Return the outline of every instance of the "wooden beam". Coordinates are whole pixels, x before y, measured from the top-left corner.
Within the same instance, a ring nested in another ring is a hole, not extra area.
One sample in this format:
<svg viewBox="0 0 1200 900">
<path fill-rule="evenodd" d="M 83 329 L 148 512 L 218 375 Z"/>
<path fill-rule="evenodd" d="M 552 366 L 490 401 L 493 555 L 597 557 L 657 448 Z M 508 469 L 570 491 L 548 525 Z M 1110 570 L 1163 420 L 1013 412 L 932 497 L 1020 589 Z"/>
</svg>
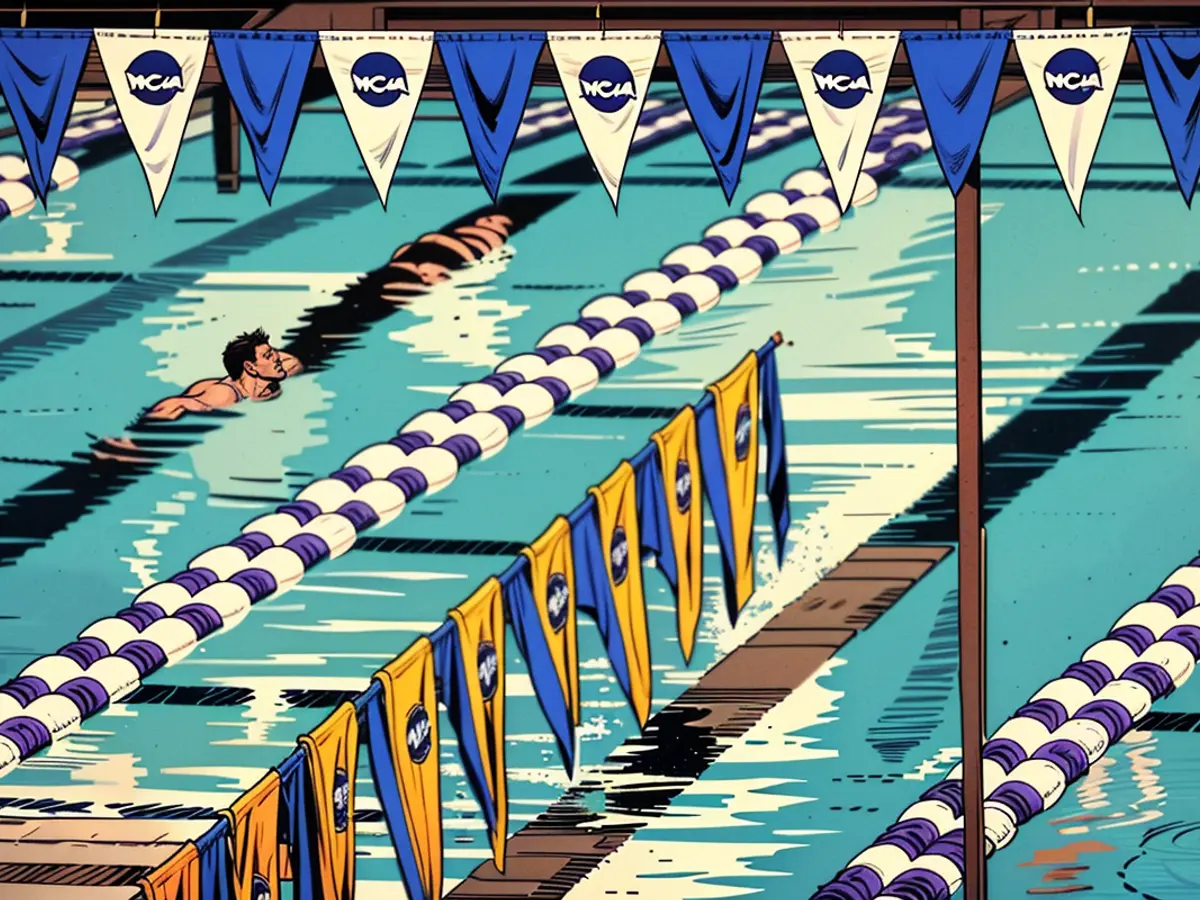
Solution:
<svg viewBox="0 0 1200 900">
<path fill-rule="evenodd" d="M 239 116 L 233 102 L 223 85 L 215 90 L 213 101 L 213 142 L 216 180 L 218 193 L 237 193 L 240 189 L 240 153 L 242 136 Z"/>
<path fill-rule="evenodd" d="M 981 359 L 981 243 L 980 160 L 977 154 L 955 199 L 955 353 L 958 549 L 958 634 L 961 725 L 965 863 L 963 887 L 965 900 L 987 900 L 987 882 L 983 824 L 982 752 L 985 723 L 986 675 L 983 635 L 986 612 L 984 607 L 982 526 L 984 465 L 983 460 Z M 980 28 L 984 20 L 979 10 L 963 10 L 963 28 Z"/>
</svg>

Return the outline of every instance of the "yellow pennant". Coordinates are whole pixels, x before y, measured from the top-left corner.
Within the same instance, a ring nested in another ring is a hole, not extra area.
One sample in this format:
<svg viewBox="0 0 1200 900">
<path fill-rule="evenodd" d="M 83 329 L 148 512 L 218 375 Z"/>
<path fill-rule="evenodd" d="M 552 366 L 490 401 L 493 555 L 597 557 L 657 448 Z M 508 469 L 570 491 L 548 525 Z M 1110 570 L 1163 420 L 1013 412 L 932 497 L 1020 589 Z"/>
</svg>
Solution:
<svg viewBox="0 0 1200 900">
<path fill-rule="evenodd" d="M 358 725 L 354 704 L 347 701 L 310 734 L 300 736 L 299 741 L 304 748 L 311 783 L 320 877 L 315 887 L 318 900 L 352 900 L 354 892 L 354 801 L 358 746 Z"/>
<path fill-rule="evenodd" d="M 580 720 L 576 604 L 575 584 L 569 522 L 560 516 L 531 546 L 521 551 L 529 561 L 532 593 L 539 617 L 571 715 L 572 722 L 577 726 Z"/>
<path fill-rule="evenodd" d="M 732 372 L 708 388 L 714 397 L 716 418 L 730 504 L 732 535 L 735 559 L 736 609 L 741 610 L 753 592 L 754 580 L 752 544 L 758 468 L 758 416 L 759 410 L 757 353 L 751 352 Z"/>
<path fill-rule="evenodd" d="M 457 629 L 471 707 L 471 716 L 495 815 L 496 829 L 490 836 L 496 868 L 503 873 L 507 832 L 507 792 L 504 737 L 505 723 L 504 611 L 500 582 L 493 576 L 487 580 L 469 599 L 448 613 Z"/>
<path fill-rule="evenodd" d="M 690 662 L 702 606 L 703 526 L 701 491 L 701 476 L 695 410 L 686 405 L 666 426 L 651 436 L 657 446 L 677 572 L 677 622 L 679 639 L 685 661 Z"/>
<path fill-rule="evenodd" d="M 436 689 L 432 645 L 427 637 L 421 636 L 410 648 L 375 675 L 382 688 L 390 749 L 408 837 L 426 898 L 437 900 L 442 896 L 443 875 L 442 838 L 442 818 L 438 756 L 439 745 Z"/>
<path fill-rule="evenodd" d="M 642 572 L 635 472 L 628 461 L 623 461 L 603 484 L 588 491 L 596 500 L 600 534 L 616 616 L 620 629 L 629 679 L 630 699 L 640 726 L 644 726 L 649 716 L 652 683 L 650 651 Z"/>
</svg>

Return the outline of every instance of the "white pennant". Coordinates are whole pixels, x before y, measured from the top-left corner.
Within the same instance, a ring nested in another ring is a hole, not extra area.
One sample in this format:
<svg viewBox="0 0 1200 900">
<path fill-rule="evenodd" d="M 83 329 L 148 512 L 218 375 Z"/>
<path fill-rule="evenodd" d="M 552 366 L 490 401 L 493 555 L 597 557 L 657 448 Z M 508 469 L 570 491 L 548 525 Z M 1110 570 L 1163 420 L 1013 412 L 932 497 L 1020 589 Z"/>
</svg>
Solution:
<svg viewBox="0 0 1200 900">
<path fill-rule="evenodd" d="M 814 137 L 829 172 L 829 176 L 843 213 L 849 208 L 883 99 L 900 36 L 898 32 L 782 32 L 780 38 L 797 82 Z"/>
<path fill-rule="evenodd" d="M 434 43 L 434 32 L 334 32 L 319 33 L 321 50 L 355 142 L 385 209 L 392 181 L 411 127 L 428 72 Z"/>
<path fill-rule="evenodd" d="M 1131 38 L 1131 28 L 1072 31 L 1018 30 L 1013 33 L 1017 53 L 1029 86 L 1053 156 L 1077 215 L 1081 217 L 1081 203 L 1089 172 L 1116 90 Z"/>
<path fill-rule="evenodd" d="M 616 209 L 622 180 L 630 149 L 646 99 L 647 91 L 659 52 L 661 37 L 658 31 L 623 31 L 609 32 L 582 31 L 578 32 L 549 32 L 548 45 L 559 74 L 567 101 L 585 146 Z"/>
<path fill-rule="evenodd" d="M 202 75 L 208 49 L 209 32 L 200 30 L 121 29 L 94 31 L 95 43 L 121 119 L 144 171 L 156 215 L 170 182 Z"/>
</svg>

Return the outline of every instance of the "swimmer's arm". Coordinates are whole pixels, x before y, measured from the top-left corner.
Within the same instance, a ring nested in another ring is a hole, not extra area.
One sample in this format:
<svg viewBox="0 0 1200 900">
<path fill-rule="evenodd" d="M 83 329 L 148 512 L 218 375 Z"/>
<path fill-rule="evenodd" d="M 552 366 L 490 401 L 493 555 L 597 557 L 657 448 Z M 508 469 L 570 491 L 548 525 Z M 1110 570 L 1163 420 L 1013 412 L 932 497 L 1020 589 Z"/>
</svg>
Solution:
<svg viewBox="0 0 1200 900">
<path fill-rule="evenodd" d="M 146 418 L 172 421 L 177 419 L 187 412 L 211 412 L 214 408 L 232 405 L 237 402 L 237 394 L 231 387 L 218 381 L 201 381 L 190 387 L 184 394 L 162 400 L 147 412 Z"/>
<path fill-rule="evenodd" d="M 283 351 L 277 351 L 280 362 L 285 372 L 285 376 L 292 376 L 302 371 L 303 367 L 299 360 L 293 355 Z"/>
</svg>

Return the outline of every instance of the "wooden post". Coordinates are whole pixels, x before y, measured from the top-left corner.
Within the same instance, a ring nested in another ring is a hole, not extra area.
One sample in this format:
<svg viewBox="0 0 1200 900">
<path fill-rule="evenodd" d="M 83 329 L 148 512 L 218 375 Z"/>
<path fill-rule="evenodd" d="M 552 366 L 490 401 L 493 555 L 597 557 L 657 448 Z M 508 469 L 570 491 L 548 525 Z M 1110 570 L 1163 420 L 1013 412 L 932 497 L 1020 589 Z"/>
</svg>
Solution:
<svg viewBox="0 0 1200 900">
<path fill-rule="evenodd" d="M 986 677 L 983 535 L 982 526 L 983 486 L 980 293 L 980 163 L 977 156 L 955 201 L 957 477 L 958 498 L 958 607 L 965 859 L 964 900 L 987 900 L 987 883 L 983 823 L 982 749 L 985 725 Z"/>
<path fill-rule="evenodd" d="M 212 105 L 214 154 L 217 187 L 218 193 L 237 193 L 240 188 L 240 162 L 241 134 L 239 116 L 225 85 L 221 84 L 214 88 Z"/>
</svg>

